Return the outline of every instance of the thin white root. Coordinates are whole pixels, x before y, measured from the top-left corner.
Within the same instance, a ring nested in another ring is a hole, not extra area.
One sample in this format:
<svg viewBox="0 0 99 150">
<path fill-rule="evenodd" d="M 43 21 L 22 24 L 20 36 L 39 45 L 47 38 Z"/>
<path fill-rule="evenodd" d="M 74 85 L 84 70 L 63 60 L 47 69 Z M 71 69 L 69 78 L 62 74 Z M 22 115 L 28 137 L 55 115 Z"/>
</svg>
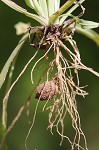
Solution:
<svg viewBox="0 0 99 150">
<path fill-rule="evenodd" d="M 71 52 L 63 43 L 63 42 L 59 40 L 60 45 L 67 51 L 67 53 L 74 57 L 74 58 L 78 63 L 77 67 L 79 68 L 77 69 L 83 69 L 88 71 L 92 73 L 98 77 L 99 77 L 99 73 L 95 71 L 91 68 L 87 67 L 83 64 L 81 62 L 76 55 Z M 79 67 L 79 65 L 80 65 L 80 66 Z"/>
<path fill-rule="evenodd" d="M 5 104 L 7 103 L 9 95 L 11 91 L 15 85 L 19 80 L 20 78 L 23 74 L 27 68 L 28 66 L 32 61 L 35 57 L 37 55 L 38 51 L 37 50 L 31 59 L 30 59 L 24 67 L 23 69 L 17 78 L 13 83 L 9 89 L 7 93 L 3 99 L 3 113 L 2 117 L 3 115 L 2 120 L 3 124 L 5 122 L 4 117 L 6 108 Z"/>
<path fill-rule="evenodd" d="M 36 106 L 35 111 L 33 117 L 32 123 L 27 135 L 25 141 L 25 146 L 26 150 L 29 150 L 27 146 L 27 141 L 31 132 L 32 128 L 33 128 L 36 116 L 38 106 L 39 102 L 38 100 Z"/>
<path fill-rule="evenodd" d="M 34 64 L 32 69 L 31 72 L 31 80 L 32 84 L 34 84 L 33 77 L 33 73 L 36 66 L 44 57 L 48 54 L 53 45 L 54 44 L 52 44 L 45 54 L 41 57 L 39 57 L 41 58 L 37 60 L 35 64 Z"/>
<path fill-rule="evenodd" d="M 62 54 L 58 46 L 55 45 L 54 48 L 56 59 L 57 72 L 57 76 L 58 76 L 60 81 L 59 86 L 59 96 L 55 98 L 53 103 L 52 106 L 48 107 L 50 109 L 49 118 L 49 123 L 48 127 L 50 130 L 53 135 L 53 133 L 52 129 L 53 129 L 55 126 L 58 133 L 61 137 L 61 139 L 60 146 L 62 143 L 64 138 L 66 138 L 69 142 L 71 146 L 71 150 L 74 150 L 75 147 L 77 147 L 77 150 L 81 150 L 80 149 L 84 150 L 88 150 L 87 145 L 86 138 L 81 128 L 81 125 L 79 113 L 78 113 L 77 109 L 76 98 L 75 100 L 76 95 L 80 95 L 84 97 L 84 96 L 88 94 L 87 92 L 82 89 L 83 88 L 79 86 L 79 81 L 78 70 L 80 69 L 84 69 L 88 70 L 88 68 L 81 63 L 80 55 L 75 42 L 71 40 L 70 42 L 74 50 L 74 53 L 69 50 L 61 41 L 59 41 L 59 45 L 63 47 L 66 51 L 70 57 L 70 58 L 69 62 Z M 64 120 L 66 116 L 66 115 L 68 112 L 72 121 L 72 126 L 75 131 L 74 141 L 71 141 L 68 136 L 64 135 Z M 77 81 L 77 86 L 73 80 L 75 74 Z M 85 146 L 81 146 L 81 140 L 83 138 Z M 59 127 L 61 126 L 61 131 L 59 131 Z M 74 73 L 74 74 L 71 73 L 75 72 Z M 45 106 L 44 107 L 45 109 Z"/>
</svg>

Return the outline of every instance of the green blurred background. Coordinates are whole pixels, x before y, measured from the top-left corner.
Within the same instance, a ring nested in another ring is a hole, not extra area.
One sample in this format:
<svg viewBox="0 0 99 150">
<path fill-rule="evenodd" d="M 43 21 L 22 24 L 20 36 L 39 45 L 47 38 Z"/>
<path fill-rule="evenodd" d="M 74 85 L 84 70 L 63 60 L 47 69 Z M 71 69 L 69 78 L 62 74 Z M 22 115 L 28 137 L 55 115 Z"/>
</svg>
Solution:
<svg viewBox="0 0 99 150">
<path fill-rule="evenodd" d="M 80 79 L 81 85 L 89 85 L 86 89 L 90 94 L 83 99 L 82 97 L 77 97 L 78 110 L 80 114 L 82 127 L 87 139 L 89 150 L 99 150 L 99 82 L 99 78 L 90 73 L 86 71 L 80 71 Z M 39 24 L 37 22 L 11 9 L 4 4 L 0 0 L 0 71 L 18 42 L 21 36 L 16 36 L 14 26 L 18 21 L 25 22 L 31 22 L 32 26 Z M 64 140 L 62 147 L 59 146 L 60 140 L 60 136 L 56 133 L 55 129 L 53 137 L 50 132 L 46 130 L 48 121 L 48 111 L 42 112 L 43 103 L 41 102 L 39 106 L 34 127 L 33 128 L 28 140 L 28 147 L 32 150 L 36 149 L 39 150 L 49 150 L 53 149 L 62 150 L 70 150 L 70 145 L 69 147 L 68 141 Z M 31 63 L 26 71 L 19 81 L 13 89 L 10 95 L 8 106 L 8 125 L 17 113 L 21 105 L 24 103 L 33 87 L 30 79 L 30 75 L 31 69 L 34 63 L 43 52 L 40 52 L 39 56 Z M 23 113 L 21 117 L 10 133 L 7 138 L 7 144 L 10 150 L 25 150 L 24 143 L 30 124 L 27 122 L 32 119 L 34 112 L 35 106 L 37 101 L 34 98 L 34 96 L 32 96 L 30 108 L 30 114 L 29 119 L 26 114 L 26 109 Z M 99 72 L 99 49 L 96 44 L 92 41 L 81 35 L 77 34 L 73 37 L 76 40 L 81 53 L 82 62 L 88 66 Z M 13 77 L 13 81 L 16 78 L 26 63 L 32 56 L 35 50 L 30 46 L 28 40 L 21 50 L 19 56 L 17 60 L 16 66 Z M 87 0 L 84 4 L 86 11 L 83 17 L 85 19 L 91 20 L 99 22 L 99 0 L 90 1 L 92 0 Z M 65 125 L 66 134 L 72 138 L 73 133 L 70 120 L 67 117 L 65 120 L 66 127 Z M 6 87 L 6 82 L 1 89 L 0 94 L 0 117 L 1 119 L 2 104 L 2 100 L 4 96 L 4 92 Z M 42 67 L 35 69 L 34 78 L 35 82 L 37 82 L 39 75 L 42 70 Z M 24 2 L 20 2 L 15 1 L 25 8 L 31 11 Z M 95 30 L 99 33 L 99 29 Z M 63 4 L 64 1 L 61 0 Z"/>
</svg>

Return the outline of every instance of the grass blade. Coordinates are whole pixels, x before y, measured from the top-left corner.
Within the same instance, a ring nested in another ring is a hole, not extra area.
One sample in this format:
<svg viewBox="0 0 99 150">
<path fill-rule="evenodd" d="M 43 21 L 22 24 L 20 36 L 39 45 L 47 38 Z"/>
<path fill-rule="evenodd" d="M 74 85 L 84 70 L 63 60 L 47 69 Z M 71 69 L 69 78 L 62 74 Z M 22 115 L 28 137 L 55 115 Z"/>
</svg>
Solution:
<svg viewBox="0 0 99 150">
<path fill-rule="evenodd" d="M 76 26 L 76 32 L 81 34 L 85 36 L 94 41 L 97 45 L 98 47 L 99 45 L 99 34 L 94 31 L 95 30 L 89 29 L 83 29 L 79 26 Z"/>
<path fill-rule="evenodd" d="M 25 2 L 30 8 L 34 9 L 34 6 L 32 0 L 25 0 Z"/>
<path fill-rule="evenodd" d="M 48 12 L 50 17 L 53 13 L 55 13 L 55 2 L 54 4 L 55 0 L 49 0 L 47 1 L 48 5 Z"/>
<path fill-rule="evenodd" d="M 37 0 L 32 0 L 35 10 L 39 16 L 43 16 L 43 12 Z"/>
<path fill-rule="evenodd" d="M 60 5 L 60 0 L 55 0 L 55 12 L 59 9 Z"/>
<path fill-rule="evenodd" d="M 37 20 L 40 24 L 45 25 L 49 24 L 48 23 L 48 21 L 44 18 L 40 16 L 27 12 L 27 10 L 21 7 L 12 1 L 10 0 L 1 0 L 1 1 L 13 9 L 31 18 Z"/>
<path fill-rule="evenodd" d="M 22 46 L 28 37 L 28 33 L 26 33 L 19 42 L 18 44 L 11 54 L 4 66 L 0 74 L 0 90 L 5 80 L 10 66 L 12 62 L 20 50 Z"/>
<path fill-rule="evenodd" d="M 85 29 L 91 29 L 99 27 L 99 23 L 87 20 L 77 18 L 79 19 L 77 20 L 80 26 Z"/>
<path fill-rule="evenodd" d="M 42 8 L 42 11 L 45 18 L 48 19 L 48 9 L 46 0 L 39 0 L 40 7 Z"/>
<path fill-rule="evenodd" d="M 57 11 L 53 14 L 50 16 L 49 20 L 49 24 L 54 24 L 55 22 L 62 13 L 66 10 L 73 4 L 75 0 L 68 0 L 67 2 L 58 9 L 58 11 Z"/>
<path fill-rule="evenodd" d="M 71 15 L 72 12 L 78 8 L 76 7 L 80 7 L 78 6 L 80 5 L 76 4 L 71 8 L 64 14 L 63 15 L 63 16 L 60 20 L 60 26 L 62 24 L 69 15 Z M 81 4 L 86 0 L 80 0 L 79 3 Z"/>
</svg>

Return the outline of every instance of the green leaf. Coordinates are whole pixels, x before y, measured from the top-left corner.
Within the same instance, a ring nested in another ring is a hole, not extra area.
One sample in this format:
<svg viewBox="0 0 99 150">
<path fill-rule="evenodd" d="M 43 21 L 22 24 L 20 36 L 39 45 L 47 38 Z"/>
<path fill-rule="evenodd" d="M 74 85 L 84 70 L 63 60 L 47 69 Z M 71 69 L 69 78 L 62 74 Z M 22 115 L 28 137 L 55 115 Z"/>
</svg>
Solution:
<svg viewBox="0 0 99 150">
<path fill-rule="evenodd" d="M 98 47 L 99 45 L 99 34 L 94 31 L 95 30 L 89 29 L 82 29 L 78 24 L 76 27 L 76 32 L 81 34 L 85 36 L 94 41 L 97 45 Z"/>
<path fill-rule="evenodd" d="M 48 9 L 46 0 L 39 0 L 39 4 L 42 10 L 43 14 L 46 19 L 48 19 Z"/>
<path fill-rule="evenodd" d="M 78 22 L 81 27 L 85 29 L 90 29 L 99 27 L 99 23 L 91 21 L 81 19 L 77 19 Z"/>
<path fill-rule="evenodd" d="M 65 4 L 58 9 L 55 13 L 50 16 L 49 20 L 49 24 L 54 24 L 61 14 L 65 11 L 71 6 L 73 5 L 71 4 L 73 4 L 75 0 L 67 0 L 69 1 L 65 2 Z"/>
<path fill-rule="evenodd" d="M 19 42 L 18 44 L 11 54 L 4 66 L 0 74 L 0 88 L 1 88 L 6 78 L 7 74 L 9 70 L 9 68 L 13 60 L 16 56 L 20 50 L 22 46 L 28 37 L 29 35 L 29 33 L 26 33 Z"/>
<path fill-rule="evenodd" d="M 55 6 L 54 8 L 55 5 L 54 0 L 49 0 L 47 1 L 48 5 L 48 10 L 49 18 L 54 12 L 55 14 Z"/>
<path fill-rule="evenodd" d="M 54 12 L 56 12 L 60 7 L 60 0 L 55 0 Z M 54 22 L 57 24 L 59 24 L 59 18 L 56 18 L 58 19 Z"/>
<path fill-rule="evenodd" d="M 62 25 L 64 21 L 65 21 L 67 17 L 71 15 L 71 13 L 77 9 L 78 6 L 79 8 L 79 5 L 77 3 L 69 9 L 65 14 L 61 15 L 62 16 L 60 20 L 60 25 Z M 86 0 L 80 0 L 79 3 L 81 4 Z"/>
<path fill-rule="evenodd" d="M 55 12 L 59 9 L 60 5 L 60 0 L 55 0 Z"/>
<path fill-rule="evenodd" d="M 37 0 L 32 0 L 35 10 L 39 16 L 44 16 L 43 13 L 43 12 Z"/>
<path fill-rule="evenodd" d="M 12 1 L 10 0 L 0 0 L 10 7 L 15 10 L 33 19 L 37 20 L 40 24 L 45 25 L 49 24 L 48 23 L 48 21 L 44 18 L 40 16 L 27 12 L 27 10 L 21 7 Z"/>
<path fill-rule="evenodd" d="M 33 1 L 31 0 L 25 0 L 25 2 L 30 8 L 34 9 Z"/>
</svg>

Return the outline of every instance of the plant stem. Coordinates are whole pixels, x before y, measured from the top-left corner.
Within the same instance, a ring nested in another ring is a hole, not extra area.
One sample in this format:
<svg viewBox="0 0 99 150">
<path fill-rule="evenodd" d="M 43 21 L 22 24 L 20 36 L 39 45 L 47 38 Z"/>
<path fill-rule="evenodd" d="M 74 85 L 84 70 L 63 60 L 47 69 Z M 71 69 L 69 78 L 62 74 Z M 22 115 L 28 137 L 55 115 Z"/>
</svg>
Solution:
<svg viewBox="0 0 99 150">
<path fill-rule="evenodd" d="M 2 114 L 2 125 L 1 138 L 3 139 L 5 135 L 7 128 L 7 110 L 9 95 L 6 100 L 7 101 L 3 101 L 3 105 Z M 6 86 L 5 96 L 7 92 L 11 85 L 13 74 L 15 66 L 15 64 L 17 59 L 18 53 L 17 55 L 14 59 L 11 65 L 8 77 L 7 88 Z M 6 150 L 7 150 L 7 144 L 5 143 L 2 148 Z"/>
<path fill-rule="evenodd" d="M 7 101 L 3 101 L 3 105 L 2 116 L 2 122 L 3 132 L 7 131 L 6 130 L 7 124 L 7 107 L 9 96 L 8 96 L 6 100 Z M 10 68 L 8 79 L 6 90 L 5 94 L 6 96 L 6 94 L 9 89 L 11 85 L 13 73 L 14 72 L 15 64 L 17 59 L 18 53 L 17 55 L 14 59 Z"/>
<path fill-rule="evenodd" d="M 49 25 L 52 24 L 54 24 L 57 19 L 59 16 L 60 15 L 66 10 L 73 4 L 75 0 L 68 0 L 63 6 L 58 9 L 58 11 L 51 15 L 49 19 Z"/>
<path fill-rule="evenodd" d="M 60 20 L 60 26 L 64 21 L 73 11 L 77 9 L 77 7 L 79 7 L 78 3 L 76 3 L 73 7 L 69 9 L 66 13 L 61 16 L 63 16 Z M 81 4 L 86 0 L 80 0 L 79 3 L 80 4 Z"/>
<path fill-rule="evenodd" d="M 1 88 L 5 81 L 9 68 L 11 65 L 11 64 L 16 56 L 17 54 L 20 50 L 27 39 L 29 35 L 27 32 L 21 39 L 18 43 L 16 47 L 12 52 L 5 64 L 0 74 L 0 88 Z"/>
<path fill-rule="evenodd" d="M 88 29 L 82 29 L 81 27 L 77 26 L 76 27 L 76 32 L 81 34 L 85 36 L 94 41 L 97 45 L 98 47 L 99 45 L 99 34 L 95 32 L 95 31 L 91 29 L 87 30 Z"/>
<path fill-rule="evenodd" d="M 6 95 L 11 85 L 12 79 L 13 74 L 16 61 L 21 48 L 22 48 L 22 47 L 24 43 L 27 39 L 28 38 L 28 34 L 26 33 L 21 39 L 18 44 L 16 48 L 15 48 L 10 56 L 7 61 L 3 69 L 2 69 L 3 71 L 1 73 L 1 77 L 4 78 L 3 80 L 5 80 L 6 77 L 8 72 L 10 66 L 10 70 L 9 72 L 7 86 L 5 91 L 5 95 Z M 4 136 L 6 132 L 7 128 L 7 110 L 9 95 L 5 98 L 7 99 L 3 99 L 3 103 L 2 116 L 2 127 L 1 138 L 3 139 Z"/>
</svg>

